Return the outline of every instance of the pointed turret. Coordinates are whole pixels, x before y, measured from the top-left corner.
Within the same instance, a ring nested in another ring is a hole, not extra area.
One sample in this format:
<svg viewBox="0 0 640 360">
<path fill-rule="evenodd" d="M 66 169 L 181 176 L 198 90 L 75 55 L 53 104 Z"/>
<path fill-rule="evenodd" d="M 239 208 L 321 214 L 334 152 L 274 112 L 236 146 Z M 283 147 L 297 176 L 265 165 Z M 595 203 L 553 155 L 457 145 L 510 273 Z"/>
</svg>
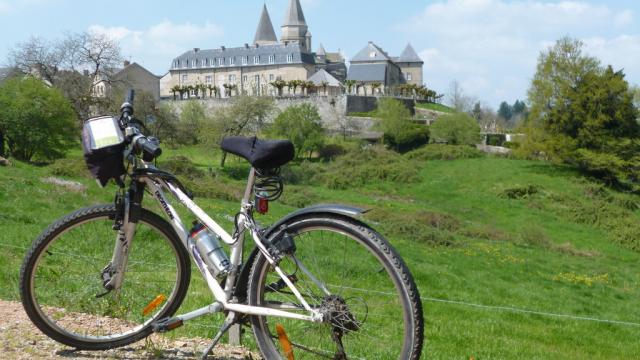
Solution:
<svg viewBox="0 0 640 360">
<path fill-rule="evenodd" d="M 254 40 L 254 44 L 263 45 L 273 44 L 277 43 L 277 39 L 269 14 L 265 3 L 263 9 L 258 27 L 255 36 Z"/>
<path fill-rule="evenodd" d="M 299 0 L 290 0 L 289 4 L 282 27 L 281 42 L 287 42 L 296 41 L 303 45 L 303 47 L 307 52 L 311 52 L 311 35 L 309 31 Z"/>
<path fill-rule="evenodd" d="M 404 50 L 400 56 L 397 61 L 401 63 L 423 63 L 423 61 L 418 55 L 409 42 Z"/>
<path fill-rule="evenodd" d="M 285 19 L 283 26 L 307 26 L 306 22 L 299 0 L 290 0 Z"/>
</svg>

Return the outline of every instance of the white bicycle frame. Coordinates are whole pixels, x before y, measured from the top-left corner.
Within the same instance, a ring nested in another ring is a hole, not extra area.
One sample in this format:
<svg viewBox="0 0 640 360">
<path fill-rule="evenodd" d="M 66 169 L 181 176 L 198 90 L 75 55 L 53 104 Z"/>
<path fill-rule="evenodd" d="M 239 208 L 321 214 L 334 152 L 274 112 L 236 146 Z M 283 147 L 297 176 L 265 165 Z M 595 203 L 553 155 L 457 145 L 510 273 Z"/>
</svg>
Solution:
<svg viewBox="0 0 640 360">
<path fill-rule="evenodd" d="M 209 216 L 178 187 L 168 181 L 150 176 L 142 175 L 137 178 L 145 183 L 147 188 L 163 209 L 180 239 L 203 276 L 216 301 L 209 305 L 197 310 L 176 317 L 184 322 L 207 314 L 224 311 L 253 315 L 274 316 L 316 322 L 321 322 L 323 317 L 321 313 L 310 306 L 293 283 L 273 259 L 259 237 L 257 226 L 250 215 L 253 205 L 250 201 L 256 176 L 255 169 L 252 168 L 241 206 L 240 214 L 237 218 L 237 233 L 235 238 L 228 233 Z M 275 304 L 267 306 L 251 306 L 233 302 L 232 294 L 238 272 L 241 264 L 245 230 L 248 230 L 257 247 L 266 258 L 303 307 L 307 314 L 298 313 L 286 310 L 303 310 L 298 307 L 285 304 Z M 213 232 L 226 244 L 230 246 L 230 256 L 231 270 L 227 277 L 224 289 L 214 277 L 201 257 L 194 243 L 189 240 L 189 233 L 177 212 L 167 200 L 165 192 L 172 194 L 175 198 L 195 215 L 209 230 Z M 119 244 L 125 244 L 120 253 L 124 259 L 124 264 L 117 264 L 116 268 L 125 269 L 127 253 L 135 232 L 135 223 L 129 223 L 125 217 L 124 228 L 120 233 L 127 238 L 125 242 L 117 241 L 116 250 L 113 255 L 115 261 L 119 251 Z M 312 274 L 307 274 L 321 289 L 328 294 L 326 287 L 317 280 Z M 300 269 L 306 273 L 309 271 L 301 265 Z"/>
</svg>

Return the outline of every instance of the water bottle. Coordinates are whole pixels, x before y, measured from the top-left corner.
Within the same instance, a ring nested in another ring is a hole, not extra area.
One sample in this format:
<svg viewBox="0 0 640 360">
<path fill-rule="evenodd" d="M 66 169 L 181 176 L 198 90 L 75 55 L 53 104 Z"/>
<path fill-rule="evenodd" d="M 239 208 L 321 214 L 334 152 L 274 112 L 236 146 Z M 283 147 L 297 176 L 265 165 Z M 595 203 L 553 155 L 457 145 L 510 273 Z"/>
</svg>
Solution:
<svg viewBox="0 0 640 360">
<path fill-rule="evenodd" d="M 227 255 L 222 247 L 220 240 L 216 235 L 212 233 L 202 224 L 196 221 L 191 231 L 191 238 L 195 244 L 202 258 L 205 262 L 214 276 L 215 277 L 222 277 L 229 273 L 230 267 L 230 262 Z"/>
</svg>

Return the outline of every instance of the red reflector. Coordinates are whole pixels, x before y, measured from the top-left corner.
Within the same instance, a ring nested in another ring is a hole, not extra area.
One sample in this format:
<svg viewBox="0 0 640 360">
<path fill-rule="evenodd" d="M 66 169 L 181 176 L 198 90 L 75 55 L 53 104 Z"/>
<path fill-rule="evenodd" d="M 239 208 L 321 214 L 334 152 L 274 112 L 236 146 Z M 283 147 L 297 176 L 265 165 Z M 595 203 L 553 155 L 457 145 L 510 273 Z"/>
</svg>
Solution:
<svg viewBox="0 0 640 360">
<path fill-rule="evenodd" d="M 268 211 L 268 207 L 269 209 L 268 203 L 269 203 L 267 198 L 258 198 L 257 205 L 256 204 L 257 210 L 260 214 L 266 214 Z"/>
</svg>

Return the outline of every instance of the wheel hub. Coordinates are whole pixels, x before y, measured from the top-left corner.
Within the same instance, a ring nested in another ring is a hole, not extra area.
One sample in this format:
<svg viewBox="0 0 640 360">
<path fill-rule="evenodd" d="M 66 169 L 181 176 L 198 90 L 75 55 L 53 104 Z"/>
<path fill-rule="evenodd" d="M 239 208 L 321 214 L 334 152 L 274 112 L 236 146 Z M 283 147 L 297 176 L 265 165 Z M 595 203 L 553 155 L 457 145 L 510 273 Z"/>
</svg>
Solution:
<svg viewBox="0 0 640 360">
<path fill-rule="evenodd" d="M 344 333 L 351 331 L 358 331 L 362 324 L 356 320 L 355 316 L 351 312 L 345 300 L 341 297 L 337 295 L 331 295 L 325 297 L 321 305 L 320 311 L 323 316 L 323 321 L 332 325 L 335 332 Z"/>
</svg>

